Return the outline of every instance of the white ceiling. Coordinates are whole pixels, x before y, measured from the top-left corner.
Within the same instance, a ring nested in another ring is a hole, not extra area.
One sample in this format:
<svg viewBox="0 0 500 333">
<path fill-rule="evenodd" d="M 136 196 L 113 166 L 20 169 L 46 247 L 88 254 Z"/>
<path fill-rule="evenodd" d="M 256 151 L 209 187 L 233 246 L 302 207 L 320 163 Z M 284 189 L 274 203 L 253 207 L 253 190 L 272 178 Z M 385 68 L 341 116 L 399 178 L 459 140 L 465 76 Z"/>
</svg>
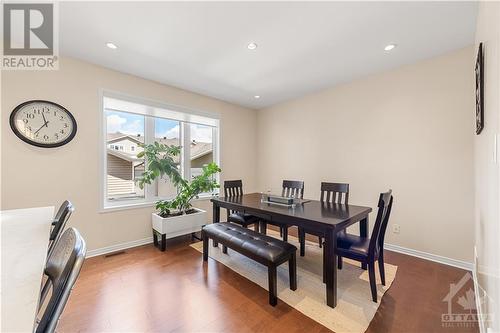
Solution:
<svg viewBox="0 0 500 333">
<path fill-rule="evenodd" d="M 61 53 L 117 70 L 253 108 L 262 108 L 343 82 L 441 54 L 473 44 L 477 3 L 465 2 L 265 2 L 198 3 L 188 2 L 61 2 L 60 7 L 60 43 Z M 398 47 L 389 53 L 383 50 L 388 43 L 397 43 Z M 104 45 L 109 40 L 120 47 L 113 51 Z M 252 52 L 246 48 L 249 42 L 257 42 L 258 48 Z M 255 99 L 253 95 L 260 95 L 261 99 Z"/>
</svg>

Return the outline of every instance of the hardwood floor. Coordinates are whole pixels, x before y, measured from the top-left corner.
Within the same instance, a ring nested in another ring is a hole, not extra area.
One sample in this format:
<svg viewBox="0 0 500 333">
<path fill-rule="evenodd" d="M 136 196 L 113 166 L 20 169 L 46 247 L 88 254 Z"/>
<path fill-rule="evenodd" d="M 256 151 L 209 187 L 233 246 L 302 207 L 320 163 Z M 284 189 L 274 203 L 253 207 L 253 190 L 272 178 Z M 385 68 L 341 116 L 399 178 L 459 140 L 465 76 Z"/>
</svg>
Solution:
<svg viewBox="0 0 500 333">
<path fill-rule="evenodd" d="M 201 253 L 187 246 L 191 241 L 189 237 L 181 237 L 168 242 L 166 252 L 159 252 L 152 244 L 130 249 L 125 253 L 107 257 L 102 256 L 88 259 L 85 263 L 82 272 L 59 323 L 58 332 L 196 332 L 329 332 L 329 330 L 279 300 L 275 308 L 268 305 L 268 292 L 219 263 L 209 258 L 208 267 L 202 264 Z M 470 327 L 442 327 L 441 314 L 447 312 L 447 304 L 442 301 L 449 291 L 450 283 L 457 283 L 467 271 L 387 251 L 386 262 L 398 265 L 399 269 L 395 281 L 383 298 L 380 306 L 367 332 L 478 332 L 477 324 Z"/>
</svg>

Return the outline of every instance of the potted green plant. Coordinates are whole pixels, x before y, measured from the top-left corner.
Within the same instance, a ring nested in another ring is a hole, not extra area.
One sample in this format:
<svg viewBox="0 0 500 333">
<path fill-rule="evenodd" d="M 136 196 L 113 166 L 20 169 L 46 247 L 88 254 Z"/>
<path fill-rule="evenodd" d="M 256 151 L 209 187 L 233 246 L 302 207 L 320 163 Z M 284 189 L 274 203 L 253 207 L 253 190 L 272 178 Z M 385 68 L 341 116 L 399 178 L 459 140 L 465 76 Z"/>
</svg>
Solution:
<svg viewBox="0 0 500 333">
<path fill-rule="evenodd" d="M 181 150 L 180 146 L 170 146 L 155 142 L 155 143 L 143 145 L 143 151 L 137 154 L 137 158 L 145 158 L 145 170 L 142 176 L 138 178 L 138 184 L 141 189 L 147 184 L 151 184 L 156 180 L 165 179 L 166 176 L 177 190 L 177 194 L 175 198 L 171 200 L 159 200 L 155 205 L 157 212 L 152 214 L 152 221 L 153 233 L 155 244 L 159 244 L 158 237 L 161 236 L 161 249 L 165 250 L 165 243 L 166 239 L 195 232 L 200 231 L 202 226 L 206 224 L 207 220 L 207 215 L 206 211 L 193 207 L 191 202 L 202 193 L 211 192 L 220 187 L 214 176 L 221 171 L 217 164 L 212 162 L 202 167 L 202 173 L 189 181 L 183 178 L 179 168 L 178 156 L 180 156 Z"/>
</svg>

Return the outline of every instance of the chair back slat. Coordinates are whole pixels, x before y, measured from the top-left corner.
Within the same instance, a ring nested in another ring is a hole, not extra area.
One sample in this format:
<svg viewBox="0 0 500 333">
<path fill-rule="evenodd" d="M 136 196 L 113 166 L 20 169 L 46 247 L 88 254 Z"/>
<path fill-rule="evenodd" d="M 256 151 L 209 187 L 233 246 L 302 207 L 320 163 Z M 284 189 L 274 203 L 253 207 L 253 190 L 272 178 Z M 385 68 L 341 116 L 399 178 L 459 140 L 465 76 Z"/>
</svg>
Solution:
<svg viewBox="0 0 500 333">
<path fill-rule="evenodd" d="M 378 205 L 378 209 L 376 221 L 374 226 L 370 240 L 369 249 L 369 253 L 372 255 L 376 255 L 383 247 L 385 235 L 392 208 L 393 201 L 392 190 L 380 194 Z"/>
<path fill-rule="evenodd" d="M 303 199 L 304 191 L 304 183 L 303 181 L 299 181 L 283 180 L 282 187 L 282 193 L 281 195 L 285 197 L 291 197 L 292 195 L 296 198 L 298 198 Z"/>
<path fill-rule="evenodd" d="M 330 202 L 340 204 L 348 204 L 349 198 L 349 184 L 343 183 L 335 183 L 321 182 L 321 191 L 320 202 Z M 325 193 L 326 195 L 326 201 L 325 198 Z"/>
<path fill-rule="evenodd" d="M 233 197 L 242 196 L 243 194 L 243 189 L 242 180 L 227 180 L 229 181 L 224 181 L 224 193 L 225 197 L 229 198 Z M 227 210 L 229 215 L 230 214 L 234 212 L 230 210 L 229 210 Z"/>
<path fill-rule="evenodd" d="M 86 252 L 86 245 L 84 240 L 76 229 L 72 228 L 68 228 L 59 239 L 56 244 L 46 263 L 45 272 L 47 279 L 43 287 L 39 304 L 39 309 L 43 309 L 40 321 L 36 329 L 36 333 L 54 332 L 59 318 L 63 311 L 70 294 L 71 290 L 77 279 L 84 261 Z M 49 292 L 51 289 L 51 295 L 45 307 L 42 307 Z"/>
<path fill-rule="evenodd" d="M 49 238 L 50 243 L 49 246 L 48 254 L 49 256 L 55 245 L 64 230 L 65 226 L 71 215 L 74 211 L 74 207 L 70 201 L 65 200 L 61 205 L 53 220 L 52 225 L 52 229 Z"/>
</svg>

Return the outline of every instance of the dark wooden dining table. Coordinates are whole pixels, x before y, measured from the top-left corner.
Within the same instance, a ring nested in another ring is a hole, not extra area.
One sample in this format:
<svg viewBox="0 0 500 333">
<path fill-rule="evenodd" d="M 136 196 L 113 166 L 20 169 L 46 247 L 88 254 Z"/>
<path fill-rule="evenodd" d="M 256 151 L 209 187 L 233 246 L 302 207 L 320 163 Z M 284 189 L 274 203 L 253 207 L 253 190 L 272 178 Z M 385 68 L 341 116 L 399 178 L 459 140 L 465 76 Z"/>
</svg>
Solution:
<svg viewBox="0 0 500 333">
<path fill-rule="evenodd" d="M 322 202 L 313 200 L 308 200 L 293 207 L 267 203 L 261 201 L 261 193 L 252 193 L 233 197 L 215 197 L 211 199 L 213 206 L 213 223 L 220 223 L 220 209 L 224 208 L 250 214 L 258 217 L 265 221 L 288 225 L 301 227 L 324 234 L 325 242 L 324 250 L 326 255 L 325 266 L 326 300 L 328 306 L 334 308 L 337 303 L 337 286 L 336 243 L 337 239 L 336 234 L 340 231 L 355 223 L 360 223 L 360 236 L 368 237 L 368 215 L 373 210 L 369 207 Z"/>
</svg>

